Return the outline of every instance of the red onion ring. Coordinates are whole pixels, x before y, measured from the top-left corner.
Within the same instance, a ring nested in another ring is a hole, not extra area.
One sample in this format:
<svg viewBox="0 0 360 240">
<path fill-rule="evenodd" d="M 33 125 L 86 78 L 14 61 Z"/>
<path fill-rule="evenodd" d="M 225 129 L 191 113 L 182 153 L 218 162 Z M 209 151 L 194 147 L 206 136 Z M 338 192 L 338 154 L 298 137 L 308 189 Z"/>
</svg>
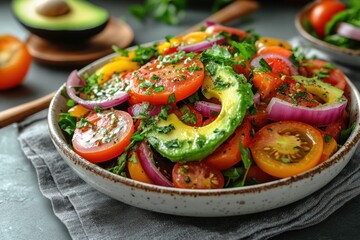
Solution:
<svg viewBox="0 0 360 240">
<path fill-rule="evenodd" d="M 275 121 L 288 120 L 294 120 L 304 122 L 314 126 L 325 126 L 336 121 L 342 114 L 347 104 L 347 100 L 340 102 L 332 104 L 327 104 L 322 106 L 311 108 L 300 106 L 295 105 L 275 97 L 273 97 L 267 106 L 268 118 Z"/>
<path fill-rule="evenodd" d="M 263 58 L 265 60 L 269 58 L 277 58 L 283 61 L 289 68 L 291 72 L 291 75 L 299 75 L 299 74 L 298 70 L 294 67 L 293 63 L 287 58 L 281 55 L 274 53 L 266 53 L 268 54 L 260 55 L 252 59 L 251 64 L 254 68 L 260 68 L 260 60 Z"/>
<path fill-rule="evenodd" d="M 193 52 L 197 53 L 205 50 L 212 47 L 215 44 L 220 45 L 224 43 L 225 42 L 225 38 L 221 36 L 221 37 L 214 38 L 209 40 L 205 40 L 198 43 L 193 44 L 189 45 L 179 46 L 178 50 L 181 50 L 187 52 Z"/>
<path fill-rule="evenodd" d="M 208 117 L 214 117 L 218 115 L 221 111 L 222 106 L 220 105 L 222 104 L 217 104 L 209 102 L 203 101 L 198 101 L 194 103 L 194 105 L 195 109 L 200 112 L 203 116 Z"/>
<path fill-rule="evenodd" d="M 348 23 L 342 22 L 340 23 L 339 23 L 336 31 L 337 33 L 338 34 L 351 39 L 355 40 L 360 41 L 360 28 Z"/>
<path fill-rule="evenodd" d="M 86 86 L 85 82 L 79 77 L 77 70 L 73 70 L 70 74 L 66 82 L 66 90 L 69 97 L 77 103 L 85 107 L 85 108 L 92 109 L 96 106 L 98 106 L 104 109 L 110 108 L 114 106 L 118 105 L 128 100 L 129 96 L 126 92 L 120 92 L 120 91 L 116 93 L 110 98 L 94 100 L 86 100 L 81 98 L 77 96 L 76 89 L 74 88 L 78 87 L 82 87 Z"/>
<path fill-rule="evenodd" d="M 137 150 L 138 156 L 139 156 L 139 160 L 143 168 L 146 173 L 155 184 L 158 185 L 168 187 L 173 187 L 173 185 L 159 170 L 155 165 L 152 159 L 153 159 L 153 154 L 152 152 L 145 141 L 141 142 Z"/>
</svg>

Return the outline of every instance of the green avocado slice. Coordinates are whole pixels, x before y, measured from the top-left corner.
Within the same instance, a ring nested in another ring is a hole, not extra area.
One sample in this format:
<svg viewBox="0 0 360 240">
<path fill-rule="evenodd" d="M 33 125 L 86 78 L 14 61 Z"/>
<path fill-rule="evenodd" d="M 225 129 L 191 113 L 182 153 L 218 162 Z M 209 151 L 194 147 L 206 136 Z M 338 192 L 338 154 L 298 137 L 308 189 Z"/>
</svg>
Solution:
<svg viewBox="0 0 360 240">
<path fill-rule="evenodd" d="M 222 109 L 216 120 L 208 125 L 201 127 L 192 127 L 185 124 L 174 114 L 170 114 L 166 120 L 160 120 L 154 129 L 160 129 L 172 125 L 173 127 L 171 131 L 167 133 L 162 133 L 155 130 L 148 132 L 146 136 L 151 146 L 163 156 L 174 162 L 183 162 L 200 160 L 210 154 L 226 140 L 242 122 L 247 110 L 253 103 L 253 95 L 250 84 L 246 82 L 246 78 L 242 75 L 236 74 L 231 67 L 208 63 L 213 65 L 211 70 L 215 70 L 213 76 L 206 72 L 205 79 L 202 87 L 202 91 L 205 97 L 209 99 L 213 97 L 218 99 L 222 105 Z"/>
<path fill-rule="evenodd" d="M 70 10 L 68 13 L 61 16 L 53 17 L 42 16 L 36 9 L 38 6 L 39 1 L 33 0 L 14 0 L 12 3 L 12 9 L 14 14 L 19 21 L 23 24 L 29 27 L 40 29 L 53 30 L 81 30 L 93 28 L 101 25 L 107 22 L 109 18 L 109 13 L 104 9 L 100 7 L 83 0 L 68 0 L 64 1 L 69 5 Z"/>
<path fill-rule="evenodd" d="M 102 31 L 106 26 L 110 18 L 110 16 L 107 10 L 101 7 L 84 0 L 61 0 L 68 6 L 69 11 L 56 16 L 47 16 L 40 13 L 39 8 L 42 1 L 34 0 L 12 0 L 12 10 L 15 17 L 28 31 L 42 38 L 53 41 L 58 42 L 64 41 L 69 42 L 78 42 L 91 37 Z"/>
</svg>

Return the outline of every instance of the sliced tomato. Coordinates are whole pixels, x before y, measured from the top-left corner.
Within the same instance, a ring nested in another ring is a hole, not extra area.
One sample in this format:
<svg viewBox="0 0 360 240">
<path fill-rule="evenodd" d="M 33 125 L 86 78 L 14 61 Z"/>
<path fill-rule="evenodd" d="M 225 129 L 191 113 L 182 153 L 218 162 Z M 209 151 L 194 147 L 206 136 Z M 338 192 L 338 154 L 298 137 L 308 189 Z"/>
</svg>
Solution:
<svg viewBox="0 0 360 240">
<path fill-rule="evenodd" d="M 319 76 L 323 81 L 328 83 L 342 90 L 344 90 L 345 89 L 347 85 L 346 78 L 345 74 L 338 68 L 334 66 L 330 63 L 326 61 L 318 59 L 312 59 L 308 60 L 305 60 L 301 62 L 301 67 L 302 71 L 301 71 L 304 76 L 310 77 Z"/>
<path fill-rule="evenodd" d="M 202 84 L 204 79 L 204 67 L 201 61 L 196 58 L 190 61 L 185 57 L 177 61 L 176 58 L 178 53 L 172 54 L 163 57 L 165 58 L 169 57 L 169 59 L 173 58 L 176 63 L 166 63 L 158 59 L 153 60 L 131 74 L 130 79 L 132 86 L 130 92 L 130 98 L 129 100 L 132 104 L 144 102 L 148 102 L 154 105 L 168 104 L 169 102 L 180 101 L 190 96 L 196 92 Z"/>
<path fill-rule="evenodd" d="M 274 54 L 273 57 L 267 56 L 265 60 L 269 65 L 271 68 L 273 73 L 281 74 L 289 76 L 292 75 L 292 71 L 290 67 L 280 56 L 284 58 L 289 59 L 292 54 L 292 51 L 280 46 L 266 46 L 268 47 L 263 47 L 259 49 L 256 56 L 266 55 L 270 54 Z"/>
<path fill-rule="evenodd" d="M 32 58 L 25 43 L 13 36 L 9 35 L 0 35 L 0 89 L 8 89 L 16 86 L 22 83 L 28 71 L 32 61 Z"/>
<path fill-rule="evenodd" d="M 341 131 L 345 130 L 347 128 L 348 124 L 348 113 L 345 111 L 344 111 L 341 118 L 340 118 L 336 121 L 334 123 L 328 124 L 325 128 L 325 133 L 333 137 L 337 143 L 339 140 Z"/>
<path fill-rule="evenodd" d="M 91 162 L 103 162 L 114 158 L 120 155 L 130 143 L 131 137 L 134 131 L 134 127 L 132 117 L 127 112 L 116 110 L 112 111 L 106 111 L 99 113 L 94 112 L 89 114 L 84 120 L 80 120 L 79 127 L 76 128 L 72 141 L 75 152 L 86 159 Z"/>
<path fill-rule="evenodd" d="M 261 100 L 266 101 L 273 96 L 276 92 L 276 88 L 277 88 L 283 84 L 283 80 L 280 78 L 278 74 L 271 72 L 264 72 L 258 71 L 260 72 L 254 72 L 253 75 L 253 83 L 256 88 L 257 88 L 261 98 Z"/>
<path fill-rule="evenodd" d="M 146 183 L 153 184 L 155 184 L 153 182 L 146 173 L 143 168 L 139 160 L 139 158 L 137 155 L 136 151 L 130 151 L 128 155 L 127 168 L 131 179 Z"/>
<path fill-rule="evenodd" d="M 266 110 L 266 105 L 264 104 L 260 104 L 262 105 L 257 106 L 257 109 L 255 113 L 250 113 L 245 117 L 249 119 L 249 120 L 253 129 L 256 131 L 257 131 L 267 124 L 269 123 L 268 114 Z"/>
<path fill-rule="evenodd" d="M 238 64 L 234 65 L 234 69 L 237 73 L 242 74 L 244 74 L 246 78 L 250 78 L 249 77 L 251 73 L 251 66 L 250 61 L 245 61 L 244 64 Z"/>
<path fill-rule="evenodd" d="M 345 4 L 340 1 L 334 0 L 332 1 L 320 1 L 316 4 L 314 6 L 310 11 L 309 16 L 309 21 L 318 36 L 318 37 L 323 38 L 325 37 L 325 27 L 326 25 L 331 19 L 335 14 L 346 9 L 347 8 Z"/>
<path fill-rule="evenodd" d="M 202 161 L 198 162 L 194 162 L 180 163 L 179 162 L 174 165 L 172 172 L 172 179 L 175 187 L 179 188 L 200 189 L 219 189 L 224 187 L 224 177 L 222 173 L 217 169 L 207 164 Z"/>
<path fill-rule="evenodd" d="M 246 118 L 240 126 L 236 129 L 234 133 L 235 135 L 229 139 L 219 147 L 210 155 L 205 158 L 203 162 L 216 168 L 222 170 L 226 169 L 232 166 L 241 161 L 241 154 L 239 146 L 240 141 L 245 148 L 247 148 L 252 140 L 251 134 L 252 130 L 252 126 L 249 119 Z"/>
<path fill-rule="evenodd" d="M 222 32 L 226 32 L 230 34 L 231 35 L 237 35 L 239 38 L 240 39 L 244 38 L 246 36 L 246 32 L 240 29 L 235 28 L 231 27 L 229 27 L 221 25 L 214 25 L 206 28 L 205 32 L 210 34 L 214 34 Z"/>
<path fill-rule="evenodd" d="M 309 107 L 310 108 L 315 107 L 319 105 L 319 103 L 312 94 L 307 91 L 304 87 L 298 84 L 291 78 L 288 77 L 283 80 L 283 84 L 279 86 L 276 90 L 275 94 L 272 96 L 274 96 L 290 103 L 293 103 L 299 106 Z"/>
<path fill-rule="evenodd" d="M 278 46 L 289 50 L 292 50 L 292 47 L 287 41 L 275 38 L 267 37 L 261 37 L 256 41 L 255 45 L 257 49 L 260 49 L 264 47 L 274 46 Z"/>
<path fill-rule="evenodd" d="M 291 50 L 284 48 L 286 47 L 276 46 L 266 46 L 268 47 L 263 47 L 258 50 L 257 55 L 263 55 L 273 53 L 278 54 L 286 58 L 291 58 L 289 57 L 293 54 Z"/>
<path fill-rule="evenodd" d="M 190 126 L 194 126 L 199 127 L 203 125 L 203 117 L 200 112 L 197 111 L 194 107 L 189 104 L 186 104 L 179 109 L 175 109 L 174 112 L 181 121 Z"/>
<path fill-rule="evenodd" d="M 256 133 L 254 138 L 249 147 L 253 158 L 257 166 L 261 168 L 265 172 L 275 177 L 282 178 L 288 177 L 307 171 L 319 163 L 323 150 L 323 137 L 318 129 L 302 122 L 290 121 L 281 121 L 266 125 Z"/>
<path fill-rule="evenodd" d="M 322 131 L 322 135 L 324 139 L 324 143 L 323 152 L 321 158 L 319 162 L 319 164 L 325 161 L 331 157 L 337 150 L 338 149 L 338 145 L 334 138 L 327 134 L 323 132 Z"/>
<path fill-rule="evenodd" d="M 245 181 L 246 185 L 251 185 L 264 183 L 272 181 L 276 179 L 272 176 L 268 174 L 262 170 L 257 166 L 256 165 L 252 165 L 249 170 Z M 245 173 L 245 168 L 244 171 Z"/>
</svg>

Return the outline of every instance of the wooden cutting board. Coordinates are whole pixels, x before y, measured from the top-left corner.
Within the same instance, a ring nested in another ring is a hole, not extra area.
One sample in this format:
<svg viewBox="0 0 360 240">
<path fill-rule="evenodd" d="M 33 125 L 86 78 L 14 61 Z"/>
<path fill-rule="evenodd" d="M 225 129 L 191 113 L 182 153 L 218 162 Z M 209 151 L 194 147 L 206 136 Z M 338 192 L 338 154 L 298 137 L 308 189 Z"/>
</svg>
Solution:
<svg viewBox="0 0 360 240">
<path fill-rule="evenodd" d="M 104 30 L 90 39 L 86 42 L 73 44 L 69 43 L 56 43 L 48 41 L 31 33 L 27 39 L 28 48 L 35 61 L 48 65 L 63 67 L 82 67 L 100 58 L 113 52 L 112 45 L 116 45 L 120 48 L 126 48 L 131 44 L 134 38 L 134 33 L 130 26 L 123 22 L 113 17 L 112 16 Z"/>
</svg>

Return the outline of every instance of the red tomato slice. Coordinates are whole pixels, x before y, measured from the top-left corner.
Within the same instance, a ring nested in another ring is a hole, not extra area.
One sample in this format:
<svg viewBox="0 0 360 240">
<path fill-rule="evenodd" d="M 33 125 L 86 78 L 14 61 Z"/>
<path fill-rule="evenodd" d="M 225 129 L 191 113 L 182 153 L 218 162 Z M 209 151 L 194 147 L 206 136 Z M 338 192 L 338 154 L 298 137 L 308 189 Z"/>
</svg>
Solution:
<svg viewBox="0 0 360 240">
<path fill-rule="evenodd" d="M 112 111 L 106 111 L 99 113 L 94 112 L 88 115 L 85 120 L 80 121 L 81 126 L 75 130 L 72 142 L 75 152 L 86 159 L 91 162 L 101 162 L 109 160 L 120 155 L 130 143 L 131 137 L 134 131 L 134 127 L 132 117 L 127 112 L 116 110 Z"/>
<path fill-rule="evenodd" d="M 175 187 L 179 188 L 200 189 L 219 189 L 224 187 L 224 178 L 222 173 L 217 169 L 201 161 L 199 162 L 177 163 L 173 166 L 172 175 L 172 179 Z"/>
<path fill-rule="evenodd" d="M 340 118 L 335 122 L 328 125 L 326 127 L 324 131 L 327 134 L 331 136 L 338 142 L 339 140 L 341 131 L 345 130 L 347 128 L 348 124 L 347 122 L 348 118 L 349 117 L 347 112 L 345 111 L 344 111 L 341 118 Z"/>
<path fill-rule="evenodd" d="M 305 60 L 301 62 L 301 69 L 302 74 L 308 77 L 312 77 L 317 75 L 321 76 L 322 75 L 321 79 L 325 82 L 326 82 L 342 90 L 346 88 L 347 84 L 345 75 L 342 71 L 331 64 L 329 62 L 317 59 L 312 59 L 310 60 Z"/>
<path fill-rule="evenodd" d="M 275 180 L 275 178 L 262 170 L 257 166 L 256 165 L 252 165 L 250 168 L 246 177 L 246 185 L 251 185 L 264 183 L 269 182 Z M 245 168 L 244 171 L 245 173 Z"/>
<path fill-rule="evenodd" d="M 314 127 L 305 123 L 293 121 L 281 121 L 266 125 L 256 133 L 254 138 L 249 147 L 254 161 L 263 171 L 275 177 L 282 178 L 289 177 L 306 171 L 318 164 L 323 152 L 323 138 L 320 131 Z"/>
<path fill-rule="evenodd" d="M 198 127 L 203 126 L 203 117 L 194 107 L 189 104 L 186 104 L 179 109 L 175 109 L 174 112 L 175 114 L 181 121 L 190 126 L 194 126 Z"/>
<path fill-rule="evenodd" d="M 319 38 L 324 38 L 325 36 L 325 27 L 326 25 L 331 19 L 335 14 L 346 9 L 347 8 L 345 4 L 339 1 L 320 1 L 312 8 L 309 14 L 309 19 L 310 23 L 314 29 Z"/>
<path fill-rule="evenodd" d="M 0 62 L 0 89 L 8 89 L 16 86 L 20 84 L 24 79 L 32 62 L 32 58 L 28 50 L 26 45 L 21 41 L 15 37 L 8 35 L 0 35 L 0 51 L 1 55 Z"/>
<path fill-rule="evenodd" d="M 278 74 L 271 72 L 254 72 L 253 75 L 253 83 L 256 88 L 258 88 L 259 93 L 262 100 L 264 101 L 268 100 L 276 93 L 276 89 L 284 83 L 281 79 Z"/>
<path fill-rule="evenodd" d="M 173 93 L 176 102 L 184 99 L 190 96 L 197 91 L 202 84 L 204 79 L 204 67 L 201 61 L 196 58 L 190 61 L 185 57 L 175 63 L 163 63 L 158 59 L 153 60 L 131 74 L 131 78 L 132 86 L 130 92 L 130 102 L 133 104 L 143 102 L 148 102 L 154 105 L 169 104 L 169 98 Z M 175 56 L 177 53 L 173 55 L 166 55 L 169 56 Z"/>
<path fill-rule="evenodd" d="M 241 153 L 239 147 L 240 140 L 244 148 L 247 148 L 252 140 L 251 134 L 252 126 L 249 119 L 245 119 L 241 125 L 236 129 L 234 133 L 235 135 L 229 139 L 225 142 L 219 147 L 210 155 L 205 158 L 202 162 L 203 162 L 216 168 L 222 170 L 226 169 L 232 166 L 241 161 Z"/>
</svg>

